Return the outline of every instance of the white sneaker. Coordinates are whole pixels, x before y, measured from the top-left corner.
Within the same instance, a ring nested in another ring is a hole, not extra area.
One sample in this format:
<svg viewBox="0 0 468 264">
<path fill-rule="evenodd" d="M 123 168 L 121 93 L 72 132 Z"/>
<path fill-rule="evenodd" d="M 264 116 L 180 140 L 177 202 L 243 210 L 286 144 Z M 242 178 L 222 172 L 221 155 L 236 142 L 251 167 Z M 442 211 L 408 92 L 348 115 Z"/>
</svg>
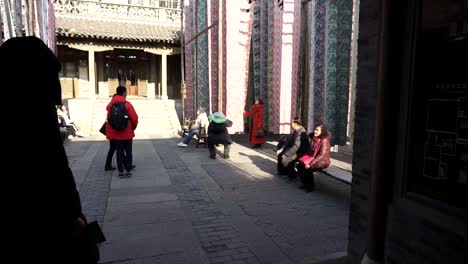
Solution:
<svg viewBox="0 0 468 264">
<path fill-rule="evenodd" d="M 188 147 L 188 145 L 182 142 L 181 142 L 177 144 L 179 147 Z"/>
<path fill-rule="evenodd" d="M 68 138 L 70 140 L 74 139 L 74 136 L 73 135 L 69 135 Z"/>
</svg>

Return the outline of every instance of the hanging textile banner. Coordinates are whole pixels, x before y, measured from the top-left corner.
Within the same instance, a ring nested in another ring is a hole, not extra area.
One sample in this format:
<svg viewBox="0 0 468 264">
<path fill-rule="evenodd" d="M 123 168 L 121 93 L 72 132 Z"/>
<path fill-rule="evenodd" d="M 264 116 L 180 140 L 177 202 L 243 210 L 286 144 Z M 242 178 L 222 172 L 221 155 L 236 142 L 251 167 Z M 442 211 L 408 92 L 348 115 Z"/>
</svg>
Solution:
<svg viewBox="0 0 468 264">
<path fill-rule="evenodd" d="M 268 112 L 269 102 L 268 70 L 269 54 L 269 36 L 270 32 L 269 23 L 269 6 L 273 3 L 268 0 L 261 0 L 260 21 L 260 52 L 261 56 L 260 61 L 260 96 L 263 100 L 264 104 L 264 109 L 267 109 L 264 112 L 264 128 L 268 128 L 268 118 L 269 110 Z"/>
<path fill-rule="evenodd" d="M 252 34 L 252 42 L 251 46 L 252 50 L 252 69 L 248 69 L 253 72 L 253 97 L 259 97 L 261 93 L 260 90 L 261 81 L 260 78 L 261 73 L 260 68 L 261 61 L 260 46 L 260 15 L 261 5 L 260 1 L 253 1 Z M 251 105 L 253 100 L 247 102 L 247 105 Z"/>
<path fill-rule="evenodd" d="M 207 111 L 216 112 L 218 111 L 218 27 L 213 27 L 209 32 L 209 40 L 210 66 L 209 70 L 210 82 L 210 92 L 211 90 L 210 99 L 211 111 L 208 108 Z M 210 16 L 209 20 L 211 25 L 218 24 L 219 12 L 218 8 L 219 6 L 218 0 L 209 0 L 210 8 L 210 13 L 209 11 Z"/>
<path fill-rule="evenodd" d="M 348 113 L 349 109 L 350 70 L 351 56 L 352 24 L 353 2 L 354 1 L 340 0 L 338 2 L 338 22 L 339 26 L 338 31 L 337 62 L 336 90 L 337 89 L 336 97 L 335 112 L 336 117 L 335 134 L 334 136 L 336 145 L 345 145 L 347 141 Z"/>
<path fill-rule="evenodd" d="M 324 119 L 325 123 L 332 135 L 332 143 L 336 138 L 336 125 L 338 121 L 336 114 L 336 104 L 340 103 L 337 99 L 338 92 L 336 83 L 337 69 L 338 35 L 338 0 L 328 0 L 326 8 L 326 77 L 325 84 L 326 82 L 325 95 L 325 117 Z"/>
<path fill-rule="evenodd" d="M 326 94 L 325 103 L 326 107 L 325 116 L 325 123 L 332 135 L 332 144 L 341 145 L 345 145 L 347 140 L 347 128 L 349 89 L 351 33 L 352 17 L 352 1 L 342 0 L 328 0 L 327 5 L 327 24 L 326 43 L 327 47 L 326 66 Z"/>
<path fill-rule="evenodd" d="M 268 98 L 266 107 L 267 111 L 267 118 L 263 118 L 268 122 L 268 131 L 274 131 L 274 123 L 270 120 L 274 119 L 274 91 L 273 87 L 274 81 L 273 73 L 274 55 L 274 33 L 275 17 L 274 15 L 275 5 L 276 4 L 272 3 L 268 5 L 268 19 L 267 17 L 268 23 L 268 52 L 267 56 L 268 62 L 267 70 L 268 74 L 267 79 Z"/>
<path fill-rule="evenodd" d="M 293 26 L 292 39 L 292 51 L 290 56 L 292 61 L 291 74 L 291 98 L 289 103 L 290 105 L 290 113 L 289 119 L 292 120 L 293 118 L 298 116 L 297 107 L 298 99 L 297 101 L 298 91 L 298 86 L 299 58 L 300 48 L 301 32 L 302 0 L 295 0 L 294 3 L 283 4 L 286 11 L 293 11 L 293 21 L 292 28 Z"/>
<path fill-rule="evenodd" d="M 307 84 L 308 101 L 307 110 L 307 130 L 311 132 L 313 129 L 314 122 L 313 118 L 314 112 L 314 104 L 315 100 L 314 95 L 315 82 L 314 84 L 315 74 L 315 44 L 316 26 L 315 21 L 316 1 L 311 1 L 306 5 L 307 13 L 307 19 L 308 30 L 307 34 L 306 45 L 308 48 L 306 59 L 307 66 L 308 65 L 306 74 Z"/>
<path fill-rule="evenodd" d="M 197 37 L 197 76 L 196 74 L 197 82 L 197 96 L 198 106 L 204 107 L 205 109 L 209 110 L 209 99 L 209 90 L 210 86 L 208 72 L 208 33 L 206 32 Z M 201 31 L 208 27 L 207 20 L 207 0 L 198 0 L 197 7 L 197 32 Z"/>
<path fill-rule="evenodd" d="M 275 133 L 280 133 L 280 113 L 281 91 L 281 77 L 282 79 L 281 70 L 282 48 L 283 14 L 281 9 L 274 3 L 273 14 L 272 13 L 273 21 L 273 31 L 272 60 L 273 60 L 271 69 L 272 81 L 270 88 L 272 91 L 272 98 L 271 102 L 272 106 L 270 118 L 273 127 L 272 131 Z"/>
<path fill-rule="evenodd" d="M 185 47 L 185 62 L 186 86 L 185 114 L 185 116 L 193 118 L 194 116 L 194 98 L 193 94 L 194 82 L 195 79 L 193 75 L 194 71 L 194 42 L 192 42 Z M 193 1 L 185 1 L 184 13 L 185 25 L 184 23 L 185 33 L 185 39 L 189 40 L 193 37 L 195 33 L 194 26 L 194 22 Z"/>
<path fill-rule="evenodd" d="M 226 54 L 227 63 L 226 68 L 226 117 L 233 121 L 233 126 L 229 129 L 230 133 L 244 132 L 244 126 L 243 122 L 244 118 L 242 114 L 245 107 L 248 83 L 248 76 L 249 70 L 248 65 L 249 61 L 252 29 L 252 12 L 248 12 L 251 6 L 247 0 L 241 1 L 226 1 L 226 51 L 230 51 Z"/>
<path fill-rule="evenodd" d="M 323 116 L 324 118 L 325 88 L 325 29 L 326 25 L 325 21 L 326 17 L 326 0 L 316 0 L 314 8 L 314 25 L 311 36 L 313 44 L 312 45 L 313 66 L 312 70 L 313 72 L 311 82 L 313 81 L 313 100 L 309 100 L 312 105 L 309 106 L 312 112 L 313 127 L 317 124 L 324 122 Z"/>
</svg>

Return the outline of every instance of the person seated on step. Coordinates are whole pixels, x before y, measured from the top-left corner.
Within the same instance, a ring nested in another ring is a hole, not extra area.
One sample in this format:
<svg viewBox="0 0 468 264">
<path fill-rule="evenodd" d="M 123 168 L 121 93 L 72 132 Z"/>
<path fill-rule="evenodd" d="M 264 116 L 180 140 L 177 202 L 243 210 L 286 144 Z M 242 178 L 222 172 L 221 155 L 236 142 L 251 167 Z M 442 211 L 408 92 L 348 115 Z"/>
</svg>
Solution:
<svg viewBox="0 0 468 264">
<path fill-rule="evenodd" d="M 198 134 L 200 130 L 200 128 L 206 128 L 208 125 L 209 121 L 205 110 L 203 107 L 199 107 L 197 111 L 197 118 L 195 121 L 194 125 L 190 127 L 190 131 L 188 135 L 186 136 L 182 142 L 178 143 L 179 148 L 180 147 L 187 147 L 190 142 L 194 136 Z"/>
<path fill-rule="evenodd" d="M 289 141 L 284 144 L 281 148 L 277 150 L 278 165 L 277 166 L 278 171 L 278 175 L 287 175 L 291 178 L 295 178 L 296 174 L 293 169 L 294 162 L 306 153 L 309 143 L 306 129 L 302 125 L 302 121 L 297 117 L 293 119 L 291 126 L 294 132 L 292 134 L 289 138 Z"/>
<path fill-rule="evenodd" d="M 69 117 L 68 112 L 65 106 L 66 105 L 58 105 L 57 108 L 57 116 L 62 119 L 65 123 L 66 126 L 71 128 L 73 134 L 69 136 L 69 139 L 71 139 L 76 136 L 79 137 L 83 137 L 77 126 Z"/>
<path fill-rule="evenodd" d="M 327 168 L 330 164 L 330 136 L 325 125 L 320 124 L 315 127 L 314 132 L 309 135 L 311 139 L 309 147 L 306 155 L 303 156 L 308 158 L 306 159 L 301 159 L 297 166 L 297 170 L 301 180 L 303 184 L 300 188 L 305 190 L 309 192 L 314 190 L 314 172 Z"/>
<path fill-rule="evenodd" d="M 227 159 L 229 158 L 230 149 L 232 142 L 227 127 L 232 126 L 232 121 L 226 119 L 225 115 L 219 112 L 215 112 L 208 117 L 210 121 L 208 128 L 208 136 L 207 141 L 209 153 L 211 159 L 216 159 L 216 154 L 215 145 L 224 145 L 224 158 Z"/>
</svg>

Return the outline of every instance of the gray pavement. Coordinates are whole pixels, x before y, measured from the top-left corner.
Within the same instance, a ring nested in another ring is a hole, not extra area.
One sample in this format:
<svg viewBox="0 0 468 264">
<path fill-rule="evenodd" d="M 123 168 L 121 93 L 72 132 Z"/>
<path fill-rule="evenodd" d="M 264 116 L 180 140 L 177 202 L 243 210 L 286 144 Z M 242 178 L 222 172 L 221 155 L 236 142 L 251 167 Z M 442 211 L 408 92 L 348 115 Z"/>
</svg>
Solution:
<svg viewBox="0 0 468 264">
<path fill-rule="evenodd" d="M 181 139 L 161 138 L 134 139 L 133 150 L 136 168 L 131 179 L 120 179 L 115 172 L 104 172 L 104 162 L 107 152 L 108 142 L 99 137 L 74 140 L 66 145 L 69 161 L 77 182 L 86 216 L 91 220 L 97 220 L 102 224 L 107 240 L 101 247 L 101 263 L 138 264 L 169 263 L 268 263 L 276 264 L 297 263 L 316 263 L 338 259 L 341 264 L 346 253 L 350 186 L 325 175 L 317 177 L 316 192 L 306 193 L 297 188 L 301 183 L 274 175 L 277 163 L 271 156 L 238 144 L 233 144 L 230 160 L 225 160 L 218 156 L 216 160 L 209 159 L 208 150 L 202 147 L 196 149 L 193 144 L 188 149 L 175 146 Z"/>
</svg>

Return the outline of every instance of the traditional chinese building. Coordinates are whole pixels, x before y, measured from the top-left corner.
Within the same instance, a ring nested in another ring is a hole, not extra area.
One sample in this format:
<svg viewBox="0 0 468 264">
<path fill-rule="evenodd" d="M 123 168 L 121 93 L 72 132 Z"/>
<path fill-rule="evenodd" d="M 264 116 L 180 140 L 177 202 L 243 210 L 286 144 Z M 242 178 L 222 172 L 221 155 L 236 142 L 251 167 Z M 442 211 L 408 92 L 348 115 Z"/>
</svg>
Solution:
<svg viewBox="0 0 468 264">
<path fill-rule="evenodd" d="M 180 41 L 181 11 L 179 1 L 137 0 L 103 0 L 99 1 L 65 0 L 55 0 L 57 48 L 57 53 L 62 65 L 61 79 L 63 98 L 107 98 L 113 95 L 117 86 L 122 85 L 127 86 L 129 95 L 151 98 L 172 99 L 180 99 Z"/>
</svg>

